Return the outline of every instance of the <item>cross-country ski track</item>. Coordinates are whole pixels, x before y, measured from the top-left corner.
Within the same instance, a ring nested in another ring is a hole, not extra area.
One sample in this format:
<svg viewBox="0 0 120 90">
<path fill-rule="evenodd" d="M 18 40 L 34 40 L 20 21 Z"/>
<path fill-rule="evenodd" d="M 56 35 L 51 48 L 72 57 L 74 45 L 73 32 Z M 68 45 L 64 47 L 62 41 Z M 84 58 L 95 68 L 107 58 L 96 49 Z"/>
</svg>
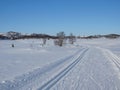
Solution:
<svg viewBox="0 0 120 90">
<path fill-rule="evenodd" d="M 39 68 L 33 71 L 18 77 L 17 77 L 12 81 L 6 81 L 2 83 L 0 83 L 0 90 L 120 90 L 120 58 L 110 51 L 110 50 L 98 47 L 81 47 L 77 52 L 63 59 L 61 59 L 45 67 L 41 68 Z"/>
</svg>

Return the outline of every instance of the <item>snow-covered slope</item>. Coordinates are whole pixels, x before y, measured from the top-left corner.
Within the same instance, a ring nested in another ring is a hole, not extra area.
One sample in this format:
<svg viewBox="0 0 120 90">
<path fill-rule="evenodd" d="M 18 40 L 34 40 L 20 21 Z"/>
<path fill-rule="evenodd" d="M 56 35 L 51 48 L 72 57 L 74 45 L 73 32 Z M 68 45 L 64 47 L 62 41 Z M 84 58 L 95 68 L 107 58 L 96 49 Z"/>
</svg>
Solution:
<svg viewBox="0 0 120 90">
<path fill-rule="evenodd" d="M 94 39 L 90 40 L 90 39 L 86 40 L 82 39 L 76 41 L 75 45 L 67 45 L 62 47 L 58 47 L 53 45 L 53 40 L 48 40 L 46 45 L 44 46 L 41 45 L 42 41 L 40 40 L 33 40 L 35 39 L 30 40 L 2 41 L 1 39 L 0 44 L 0 90 L 49 90 L 47 89 L 54 90 L 120 90 L 120 46 L 120 39 L 108 39 L 102 38 L 100 39 Z M 11 46 L 13 42 L 15 46 L 13 49 Z"/>
</svg>

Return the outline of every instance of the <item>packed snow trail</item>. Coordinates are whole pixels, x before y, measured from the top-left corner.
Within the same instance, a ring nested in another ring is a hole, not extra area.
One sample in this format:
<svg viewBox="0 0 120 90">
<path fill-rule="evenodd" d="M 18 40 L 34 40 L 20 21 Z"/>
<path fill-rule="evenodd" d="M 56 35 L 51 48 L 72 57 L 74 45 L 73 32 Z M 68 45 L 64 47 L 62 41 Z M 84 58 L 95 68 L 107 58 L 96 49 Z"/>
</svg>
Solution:
<svg viewBox="0 0 120 90">
<path fill-rule="evenodd" d="M 48 78 L 48 80 L 51 79 L 50 75 L 53 76 L 57 74 L 63 70 L 72 63 L 74 62 L 75 63 L 76 61 L 80 56 L 86 49 L 87 48 L 82 48 L 74 54 L 69 56 L 70 57 L 67 57 L 61 60 L 55 62 L 41 69 L 39 69 L 39 68 L 33 71 L 34 72 L 29 72 L 29 73 L 22 76 L 16 78 L 15 80 L 11 81 L 5 81 L 5 82 L 0 84 L 0 89 L 5 90 L 27 90 L 35 88 L 43 84 L 41 83 L 42 81 L 44 85 L 44 81 L 47 81 Z"/>
<path fill-rule="evenodd" d="M 83 57 L 85 53 L 88 49 L 84 50 L 84 51 L 77 59 L 64 69 L 57 75 L 46 83 L 39 88 L 38 90 L 44 90 L 42 89 L 46 90 L 50 89 L 53 85 L 57 83 L 60 79 L 66 75 L 78 62 L 80 62 Z"/>
<path fill-rule="evenodd" d="M 120 59 L 114 54 L 110 51 L 102 48 L 94 47 L 90 47 L 89 49 L 84 56 L 80 62 L 69 72 L 58 82 L 49 90 L 120 90 L 120 73 L 119 69 L 120 63 Z"/>
<path fill-rule="evenodd" d="M 0 90 L 120 90 L 120 58 L 118 57 L 110 51 L 109 50 L 97 47 L 92 47 L 86 48 L 82 47 L 79 51 L 74 54 L 69 56 L 64 59 L 59 60 L 43 68 L 39 68 L 20 77 L 15 78 L 15 80 L 11 81 L 5 81 L 4 83 L 0 83 Z"/>
</svg>

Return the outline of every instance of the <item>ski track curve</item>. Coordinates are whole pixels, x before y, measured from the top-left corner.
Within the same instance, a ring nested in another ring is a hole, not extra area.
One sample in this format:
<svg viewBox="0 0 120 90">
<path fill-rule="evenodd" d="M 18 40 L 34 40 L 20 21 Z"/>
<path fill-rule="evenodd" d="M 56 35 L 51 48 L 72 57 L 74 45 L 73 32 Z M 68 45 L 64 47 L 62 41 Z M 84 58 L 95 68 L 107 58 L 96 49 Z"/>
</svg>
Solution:
<svg viewBox="0 0 120 90">
<path fill-rule="evenodd" d="M 36 90 L 48 90 L 54 85 L 63 77 L 78 63 L 78 61 L 79 63 L 84 56 L 85 55 L 85 51 L 86 53 L 88 49 L 85 49 L 79 57 L 73 62 L 62 71 L 53 78 L 39 88 Z"/>
<path fill-rule="evenodd" d="M 82 48 L 75 53 L 74 54 L 67 57 L 61 60 L 55 62 L 49 65 L 44 68 L 41 69 L 39 68 L 33 71 L 23 75 L 15 78 L 15 80 L 11 81 L 5 81 L 4 83 L 0 83 L 0 90 L 33 90 L 32 87 L 33 85 L 34 87 L 35 82 L 36 84 L 38 80 L 37 79 L 43 75 L 45 75 L 45 73 L 50 72 L 52 70 L 54 70 L 54 68 L 58 67 L 66 62 L 68 62 L 71 64 L 69 66 L 64 69 L 63 70 L 63 71 L 59 73 L 59 74 L 49 81 L 47 81 L 47 85 L 45 82 L 45 84 L 41 86 L 39 90 L 44 87 L 44 88 L 49 86 L 50 89 L 49 83 L 50 84 L 54 85 L 55 81 L 56 83 L 56 79 L 58 80 L 64 76 L 68 71 L 69 73 L 69 70 L 73 68 L 73 67 L 80 61 L 78 60 L 82 58 L 84 53 L 86 52 L 88 48 L 86 49 L 87 48 Z M 73 59 L 73 61 L 74 62 L 70 63 L 70 59 Z M 79 55 L 80 52 L 84 52 L 83 53 Z"/>
</svg>

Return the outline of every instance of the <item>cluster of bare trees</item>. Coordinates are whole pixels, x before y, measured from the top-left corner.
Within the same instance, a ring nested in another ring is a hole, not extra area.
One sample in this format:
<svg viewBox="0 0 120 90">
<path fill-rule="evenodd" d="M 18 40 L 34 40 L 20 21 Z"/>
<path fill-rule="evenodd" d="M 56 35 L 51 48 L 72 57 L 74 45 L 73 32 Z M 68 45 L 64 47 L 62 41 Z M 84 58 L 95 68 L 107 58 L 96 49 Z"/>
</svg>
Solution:
<svg viewBox="0 0 120 90">
<path fill-rule="evenodd" d="M 57 33 L 57 39 L 55 39 L 54 44 L 60 46 L 62 46 L 67 43 L 66 42 L 68 39 L 70 44 L 74 44 L 75 40 L 76 42 L 76 37 L 71 33 L 68 37 L 67 35 L 66 37 L 64 32 L 61 32 Z"/>
<path fill-rule="evenodd" d="M 42 43 L 41 44 L 42 46 L 46 45 L 47 40 L 49 39 L 53 39 L 54 40 L 54 44 L 58 46 L 62 46 L 66 44 L 66 43 L 73 44 L 74 44 L 75 40 L 76 42 L 76 38 L 71 32 L 69 36 L 66 36 L 64 32 L 60 32 L 55 35 L 57 36 L 52 36 L 44 34 L 35 34 L 37 33 L 22 35 L 22 34 L 18 32 L 10 31 L 11 32 L 7 32 L 6 35 L 7 38 L 12 40 L 21 39 L 32 39 L 30 38 L 42 39 Z M 12 46 L 13 47 L 14 47 L 13 43 Z"/>
</svg>

